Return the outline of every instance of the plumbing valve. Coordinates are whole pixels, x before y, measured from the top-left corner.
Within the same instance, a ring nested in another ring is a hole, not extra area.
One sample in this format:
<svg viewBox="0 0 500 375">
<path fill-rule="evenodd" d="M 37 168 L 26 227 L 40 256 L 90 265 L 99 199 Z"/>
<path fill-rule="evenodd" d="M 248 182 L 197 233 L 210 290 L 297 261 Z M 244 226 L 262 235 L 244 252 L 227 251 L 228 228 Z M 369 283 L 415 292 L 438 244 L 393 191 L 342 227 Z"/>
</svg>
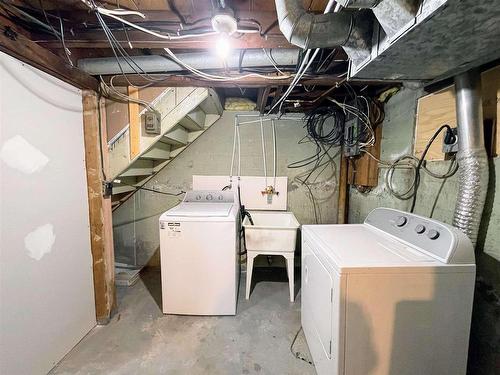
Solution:
<svg viewBox="0 0 500 375">
<path fill-rule="evenodd" d="M 272 200 L 273 196 L 274 195 L 278 196 L 279 194 L 272 185 L 270 185 L 266 187 L 265 190 L 261 191 L 261 193 L 264 197 L 265 194 L 267 197 L 267 204 L 272 204 Z"/>
</svg>

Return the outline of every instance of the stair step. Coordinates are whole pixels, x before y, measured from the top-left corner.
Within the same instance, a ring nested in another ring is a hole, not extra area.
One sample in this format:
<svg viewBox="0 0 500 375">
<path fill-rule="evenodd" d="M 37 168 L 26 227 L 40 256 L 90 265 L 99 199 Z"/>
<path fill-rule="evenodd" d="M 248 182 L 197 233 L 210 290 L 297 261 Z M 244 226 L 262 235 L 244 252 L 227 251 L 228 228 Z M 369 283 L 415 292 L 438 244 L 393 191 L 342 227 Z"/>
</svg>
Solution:
<svg viewBox="0 0 500 375">
<path fill-rule="evenodd" d="M 141 159 L 163 160 L 166 160 L 170 158 L 170 154 L 171 146 L 172 145 L 161 142 L 157 142 L 152 148 L 143 154 L 141 155 Z"/>
<path fill-rule="evenodd" d="M 153 174 L 153 161 L 151 160 L 139 159 L 134 162 L 133 162 L 129 168 L 128 169 L 121 173 L 119 177 L 128 177 L 141 176 L 145 176 Z"/>
<path fill-rule="evenodd" d="M 156 173 L 166 166 L 167 164 L 171 162 L 172 159 L 168 159 L 170 160 L 166 160 L 159 163 L 153 168 L 154 173 Z"/>
<path fill-rule="evenodd" d="M 183 147 L 179 147 L 171 151 L 171 158 L 175 158 L 177 156 L 183 151 L 184 151 L 184 148 L 185 150 L 187 146 L 181 146 Z"/>
<path fill-rule="evenodd" d="M 183 127 L 191 131 L 196 131 L 204 128 L 205 124 L 205 119 L 206 115 L 204 111 L 199 107 L 197 107 L 183 118 L 179 122 Z"/>
<path fill-rule="evenodd" d="M 131 162 L 129 158 L 129 144 L 128 135 L 123 134 L 123 140 L 113 145 L 113 153 L 117 155 L 113 160 L 113 164 L 119 164 L 120 170 L 116 171 L 116 179 L 122 181 L 113 187 L 113 210 L 131 196 L 142 186 L 154 178 L 156 174 L 182 152 L 196 139 L 208 129 L 213 123 L 219 119 L 222 112 L 222 108 L 217 95 L 213 89 L 186 87 L 166 89 L 154 102 L 155 107 L 162 115 L 162 135 L 141 138 L 141 149 L 146 150 Z M 123 145 L 124 151 L 119 147 Z"/>
<path fill-rule="evenodd" d="M 216 114 L 221 115 L 223 110 L 220 100 L 215 92 L 211 88 L 209 91 L 209 96 L 201 103 L 199 107 L 207 114 Z"/>
<path fill-rule="evenodd" d="M 129 192 L 136 190 L 137 189 L 133 186 L 123 185 L 114 185 L 113 188 L 112 193 L 113 195 L 118 194 Z"/>
<path fill-rule="evenodd" d="M 197 131 L 193 131 L 189 133 L 188 138 L 188 142 L 191 143 L 202 134 L 206 131 L 204 130 L 199 130 Z"/>
<path fill-rule="evenodd" d="M 209 127 L 215 123 L 221 116 L 218 114 L 206 114 L 205 121 L 205 125 L 204 127 L 205 129 Z"/>
<path fill-rule="evenodd" d="M 177 125 L 170 131 L 164 135 L 163 140 L 165 142 L 172 145 L 186 145 L 188 142 L 188 131 L 183 127 L 179 125 Z"/>
</svg>

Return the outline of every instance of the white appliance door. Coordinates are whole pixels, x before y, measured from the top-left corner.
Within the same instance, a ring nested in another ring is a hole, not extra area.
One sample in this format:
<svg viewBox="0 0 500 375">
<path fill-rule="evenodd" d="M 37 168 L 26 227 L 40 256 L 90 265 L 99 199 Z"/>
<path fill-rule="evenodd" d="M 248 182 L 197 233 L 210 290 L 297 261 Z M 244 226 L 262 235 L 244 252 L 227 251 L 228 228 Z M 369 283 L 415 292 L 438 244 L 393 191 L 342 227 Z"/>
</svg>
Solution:
<svg viewBox="0 0 500 375">
<path fill-rule="evenodd" d="M 308 343 L 311 349 L 315 362 L 319 361 L 321 357 L 331 358 L 332 344 L 332 323 L 333 291 L 334 284 L 331 273 L 324 266 L 312 250 L 311 245 L 305 241 L 303 246 L 302 273 L 302 320 Z M 317 351 L 318 341 L 321 345 L 322 354 Z M 311 339 L 307 336 L 313 336 Z"/>
<path fill-rule="evenodd" d="M 237 268 L 236 255 L 236 225 L 234 221 L 216 222 L 210 221 L 200 222 L 188 221 L 160 222 L 160 234 L 163 312 L 170 314 L 203 315 L 234 315 L 236 311 L 236 290 L 237 286 L 236 273 Z"/>
</svg>

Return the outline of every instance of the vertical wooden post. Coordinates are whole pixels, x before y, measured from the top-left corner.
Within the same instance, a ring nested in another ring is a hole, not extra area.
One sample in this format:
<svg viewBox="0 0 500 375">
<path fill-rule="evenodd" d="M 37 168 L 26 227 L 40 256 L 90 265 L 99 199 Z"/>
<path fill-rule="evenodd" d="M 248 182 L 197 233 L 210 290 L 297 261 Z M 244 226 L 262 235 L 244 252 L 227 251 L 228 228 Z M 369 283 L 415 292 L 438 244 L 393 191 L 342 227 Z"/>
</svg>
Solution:
<svg viewBox="0 0 500 375">
<path fill-rule="evenodd" d="M 130 160 L 134 159 L 140 152 L 140 113 L 139 104 L 132 101 L 128 101 L 129 127 L 130 153 Z M 138 88 L 132 86 L 128 86 L 128 96 L 134 99 L 139 100 L 139 92 Z"/>
<path fill-rule="evenodd" d="M 344 224 L 348 222 L 348 168 L 348 159 L 342 154 L 340 161 L 340 166 L 338 203 L 338 213 L 337 224 Z"/>
<path fill-rule="evenodd" d="M 108 157 L 105 118 L 103 114 L 104 106 L 101 106 L 101 113 L 99 113 L 97 94 L 91 90 L 83 90 L 83 117 L 85 152 L 88 192 L 91 247 L 93 262 L 93 271 L 96 317 L 98 324 L 108 324 L 112 311 L 116 305 L 114 278 L 114 259 L 113 236 L 111 204 L 111 197 L 103 197 L 103 186 L 104 176 L 108 171 Z"/>
<path fill-rule="evenodd" d="M 256 106 L 258 111 L 262 114 L 264 113 L 268 98 L 270 93 L 271 87 L 272 86 L 265 86 L 267 87 L 260 88 L 258 92 L 258 94 Z"/>
</svg>

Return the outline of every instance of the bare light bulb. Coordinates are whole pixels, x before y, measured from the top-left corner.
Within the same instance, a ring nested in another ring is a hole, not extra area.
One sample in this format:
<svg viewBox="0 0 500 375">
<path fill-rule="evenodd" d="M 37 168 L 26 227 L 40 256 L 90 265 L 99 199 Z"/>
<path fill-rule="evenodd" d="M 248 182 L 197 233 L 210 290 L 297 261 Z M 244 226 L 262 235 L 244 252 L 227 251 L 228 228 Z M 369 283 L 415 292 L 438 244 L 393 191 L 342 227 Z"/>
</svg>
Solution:
<svg viewBox="0 0 500 375">
<path fill-rule="evenodd" d="M 228 37 L 225 33 L 221 33 L 219 37 L 216 42 L 216 52 L 219 57 L 223 60 L 225 60 L 228 58 L 231 51 L 231 47 L 230 42 Z"/>
</svg>

